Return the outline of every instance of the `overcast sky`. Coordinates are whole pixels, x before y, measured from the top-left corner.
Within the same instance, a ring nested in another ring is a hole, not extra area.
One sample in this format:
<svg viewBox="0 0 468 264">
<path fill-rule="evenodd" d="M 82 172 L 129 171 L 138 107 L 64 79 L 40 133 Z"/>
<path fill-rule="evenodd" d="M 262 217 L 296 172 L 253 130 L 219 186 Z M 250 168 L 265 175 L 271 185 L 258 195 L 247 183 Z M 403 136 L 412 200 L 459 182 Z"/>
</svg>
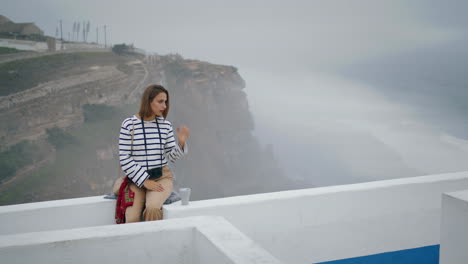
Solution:
<svg viewBox="0 0 468 264">
<path fill-rule="evenodd" d="M 63 0 L 0 0 L 2 13 L 17 22 L 35 21 L 48 35 L 54 35 L 59 19 L 63 20 L 64 35 L 68 36 L 74 21 L 91 21 L 91 39 L 95 41 L 95 28 L 108 25 L 109 41 L 113 43 L 132 43 L 146 50 L 161 53 L 177 52 L 186 57 L 207 60 L 215 63 L 232 64 L 240 66 L 262 66 L 270 64 L 285 62 L 291 67 L 298 64 L 319 67 L 339 63 L 352 63 L 353 61 L 409 49 L 416 49 L 422 45 L 431 45 L 457 38 L 467 28 L 459 27 L 466 22 L 459 19 L 468 5 L 462 1 L 380 1 L 367 0 L 351 1 L 227 1 L 205 0 L 196 1 L 120 0 L 83 1 Z"/>
<path fill-rule="evenodd" d="M 91 39 L 95 41 L 95 28 L 99 25 L 101 40 L 103 24 L 108 26 L 109 43 L 132 43 L 137 47 L 160 54 L 178 53 L 185 57 L 236 66 L 247 83 L 247 92 L 251 109 L 256 121 L 256 132 L 262 143 L 273 144 L 280 161 L 299 179 L 309 180 L 319 185 L 463 170 L 467 170 L 468 144 L 462 136 L 453 134 L 454 128 L 437 122 L 448 119 L 450 124 L 464 124 L 463 115 L 456 116 L 443 92 L 449 82 L 458 81 L 450 87 L 453 97 L 461 98 L 466 87 L 465 75 L 460 74 L 468 65 L 456 64 L 456 60 L 465 61 L 468 31 L 468 1 L 403 0 L 381 1 L 371 0 L 271 1 L 230 1 L 208 0 L 191 1 L 125 0 L 78 1 L 68 0 L 0 0 L 0 13 L 17 22 L 34 22 L 48 34 L 54 36 L 59 20 L 63 20 L 64 36 L 72 30 L 73 21 L 91 21 Z M 438 67 L 438 58 L 447 60 L 443 69 Z M 372 79 L 377 72 L 380 79 Z M 449 57 L 442 54 L 452 51 Z M 408 76 L 401 72 L 412 72 Z"/>
</svg>

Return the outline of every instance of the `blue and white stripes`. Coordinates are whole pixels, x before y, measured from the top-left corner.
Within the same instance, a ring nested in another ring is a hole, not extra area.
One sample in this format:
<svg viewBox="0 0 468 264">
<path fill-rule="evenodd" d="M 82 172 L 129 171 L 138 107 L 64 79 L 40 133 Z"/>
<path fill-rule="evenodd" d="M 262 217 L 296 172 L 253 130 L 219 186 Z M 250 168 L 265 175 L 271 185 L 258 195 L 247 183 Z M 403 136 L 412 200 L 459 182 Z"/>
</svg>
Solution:
<svg viewBox="0 0 468 264">
<path fill-rule="evenodd" d="M 119 139 L 119 148 L 120 164 L 124 172 L 137 186 L 141 187 L 145 181 L 149 176 L 146 170 L 167 165 L 169 159 L 172 163 L 187 153 L 187 147 L 186 143 L 183 150 L 179 147 L 175 140 L 172 126 L 170 122 L 161 117 L 157 117 L 161 135 L 161 139 L 159 139 L 159 135 L 156 123 L 156 120 L 146 121 L 144 125 L 146 134 L 147 153 L 145 153 L 145 144 L 141 120 L 134 116 L 124 120 L 121 127 Z M 132 130 L 134 130 L 133 147 L 131 138 Z"/>
</svg>

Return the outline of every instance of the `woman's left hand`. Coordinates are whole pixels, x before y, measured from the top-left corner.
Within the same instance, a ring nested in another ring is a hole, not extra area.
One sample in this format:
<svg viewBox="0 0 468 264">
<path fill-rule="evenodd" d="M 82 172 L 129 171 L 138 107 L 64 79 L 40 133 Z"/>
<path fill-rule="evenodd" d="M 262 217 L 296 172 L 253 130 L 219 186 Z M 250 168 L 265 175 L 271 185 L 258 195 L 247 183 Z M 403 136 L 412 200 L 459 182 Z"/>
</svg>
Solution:
<svg viewBox="0 0 468 264">
<path fill-rule="evenodd" d="M 177 127 L 177 134 L 179 143 L 182 148 L 184 147 L 186 140 L 188 137 L 190 133 L 188 128 L 184 125 L 180 126 L 182 127 Z"/>
</svg>

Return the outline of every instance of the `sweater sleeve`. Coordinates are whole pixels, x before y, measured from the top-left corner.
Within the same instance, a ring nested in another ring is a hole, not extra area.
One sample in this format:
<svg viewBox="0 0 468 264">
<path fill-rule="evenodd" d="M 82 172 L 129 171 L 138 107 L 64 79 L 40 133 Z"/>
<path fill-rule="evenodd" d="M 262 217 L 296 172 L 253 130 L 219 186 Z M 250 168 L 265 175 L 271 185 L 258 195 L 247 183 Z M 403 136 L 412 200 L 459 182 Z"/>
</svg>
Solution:
<svg viewBox="0 0 468 264">
<path fill-rule="evenodd" d="M 169 124 L 169 131 L 168 131 L 166 140 L 165 149 L 166 156 L 171 162 L 175 162 L 175 161 L 188 153 L 188 149 L 187 142 L 185 142 L 183 150 L 178 144 L 177 144 L 174 136 L 172 124 Z"/>
<path fill-rule="evenodd" d="M 131 145 L 132 137 L 131 132 L 128 128 L 128 122 L 124 121 L 121 126 L 119 140 L 119 157 L 120 165 L 126 176 L 134 182 L 137 186 L 141 188 L 144 182 L 149 176 L 145 169 L 136 162 L 131 155 L 131 151 L 132 147 Z"/>
</svg>

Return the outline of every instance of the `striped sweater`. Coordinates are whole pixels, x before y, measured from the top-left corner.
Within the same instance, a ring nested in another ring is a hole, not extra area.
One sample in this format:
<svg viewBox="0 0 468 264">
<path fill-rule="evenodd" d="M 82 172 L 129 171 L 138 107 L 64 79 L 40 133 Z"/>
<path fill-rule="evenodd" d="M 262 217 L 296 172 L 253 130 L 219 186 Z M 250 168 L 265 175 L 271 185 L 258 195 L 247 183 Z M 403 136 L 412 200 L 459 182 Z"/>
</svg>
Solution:
<svg viewBox="0 0 468 264">
<path fill-rule="evenodd" d="M 161 140 L 159 137 L 156 120 L 148 121 L 144 121 L 145 132 L 146 136 L 146 152 L 145 149 L 145 142 L 143 132 L 142 121 L 134 115 L 124 120 L 120 129 L 119 144 L 119 154 L 120 164 L 124 172 L 137 186 L 141 187 L 149 175 L 146 171 L 157 167 L 167 166 L 168 160 L 173 162 L 187 153 L 187 146 L 185 145 L 183 151 L 177 143 L 174 136 L 172 124 L 168 121 L 161 117 L 156 118 L 159 125 Z M 132 130 L 134 130 L 133 147 L 132 146 Z"/>
</svg>

